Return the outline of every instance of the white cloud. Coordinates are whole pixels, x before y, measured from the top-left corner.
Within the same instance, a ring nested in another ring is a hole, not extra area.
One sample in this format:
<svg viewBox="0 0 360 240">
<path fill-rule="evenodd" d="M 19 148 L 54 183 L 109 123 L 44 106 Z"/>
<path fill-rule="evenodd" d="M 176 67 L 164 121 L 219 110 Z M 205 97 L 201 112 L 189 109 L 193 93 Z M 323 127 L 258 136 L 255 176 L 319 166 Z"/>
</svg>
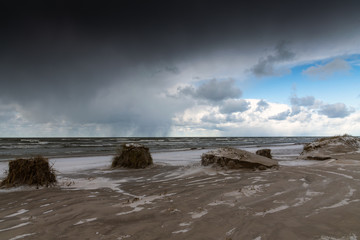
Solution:
<svg viewBox="0 0 360 240">
<path fill-rule="evenodd" d="M 334 104 L 327 104 L 322 106 L 319 112 L 321 114 L 325 115 L 330 118 L 342 118 L 346 117 L 352 113 L 353 111 L 349 109 L 348 108 L 345 104 L 341 103 L 336 103 Z"/>
<path fill-rule="evenodd" d="M 265 100 L 261 99 L 257 104 L 257 106 L 256 111 L 260 111 L 261 112 L 265 110 L 269 107 L 269 105 Z"/>
<path fill-rule="evenodd" d="M 230 99 L 226 101 L 225 101 L 220 108 L 220 112 L 222 113 L 229 114 L 237 112 L 243 112 L 249 109 L 250 107 L 250 103 L 245 100 L 241 99 Z"/>
<path fill-rule="evenodd" d="M 309 106 L 313 101 L 312 97 L 305 97 L 298 101 L 298 105 L 307 105 L 305 106 L 298 106 L 299 112 L 295 115 L 291 114 L 292 105 L 267 102 L 268 106 L 261 112 L 257 109 L 261 100 L 257 99 L 244 99 L 249 105 L 249 109 L 243 112 L 229 113 L 221 113 L 219 107 L 203 105 L 191 107 L 183 113 L 179 113 L 173 124 L 171 135 L 176 136 L 185 135 L 185 130 L 191 136 L 272 136 L 331 135 L 348 133 L 355 135 L 360 135 L 360 112 L 355 112 L 349 115 L 350 109 L 342 104 L 331 104 L 313 105 Z M 318 102 L 315 98 L 314 103 Z"/>
<path fill-rule="evenodd" d="M 274 120 L 285 120 L 290 114 L 290 110 L 286 110 L 286 111 L 281 112 L 275 115 L 270 117 L 269 119 Z"/>
</svg>

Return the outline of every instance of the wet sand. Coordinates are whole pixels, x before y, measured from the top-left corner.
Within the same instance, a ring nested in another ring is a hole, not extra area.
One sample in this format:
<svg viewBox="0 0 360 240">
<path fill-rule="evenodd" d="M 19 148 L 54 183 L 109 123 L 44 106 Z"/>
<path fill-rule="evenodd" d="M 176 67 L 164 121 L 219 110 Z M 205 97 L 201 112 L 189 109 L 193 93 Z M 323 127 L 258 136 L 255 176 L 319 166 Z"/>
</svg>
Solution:
<svg viewBox="0 0 360 240">
<path fill-rule="evenodd" d="M 233 239 L 357 239 L 360 235 L 360 162 L 351 160 L 329 160 L 306 166 L 281 166 L 279 170 L 253 171 L 247 170 L 225 171 L 207 167 L 195 166 L 179 167 L 163 165 L 157 165 L 149 169 L 135 170 L 88 170 L 73 174 L 62 174 L 58 176 L 59 186 L 53 188 L 35 189 L 21 189 L 17 191 L 0 191 L 0 239 L 164 239 Z"/>
</svg>

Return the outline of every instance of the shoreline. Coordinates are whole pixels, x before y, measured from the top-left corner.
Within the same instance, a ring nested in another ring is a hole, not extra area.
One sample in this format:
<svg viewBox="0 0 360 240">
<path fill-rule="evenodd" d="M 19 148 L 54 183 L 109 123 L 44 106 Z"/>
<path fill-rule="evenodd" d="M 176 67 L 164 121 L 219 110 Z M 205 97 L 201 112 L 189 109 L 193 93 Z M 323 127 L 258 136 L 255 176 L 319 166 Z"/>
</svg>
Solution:
<svg viewBox="0 0 360 240">
<path fill-rule="evenodd" d="M 110 166 L 112 158 L 115 154 L 103 155 L 94 155 L 90 154 L 82 155 L 77 154 L 73 156 L 62 156 L 60 155 L 48 158 L 50 163 L 55 163 L 54 169 L 60 172 L 69 172 L 69 169 L 74 168 L 71 172 L 80 171 L 98 167 L 102 168 L 105 166 Z M 200 163 L 201 155 L 206 152 L 216 148 L 209 148 L 203 149 L 199 149 L 175 151 L 160 151 L 151 153 L 155 164 L 167 164 L 177 166 L 182 166 Z M 278 160 L 280 164 L 295 163 L 300 162 L 304 160 L 295 160 L 295 158 L 301 150 L 303 146 L 302 144 L 283 144 L 281 145 L 273 145 L 271 148 L 275 154 L 274 158 Z M 4 173 L 8 168 L 8 162 L 16 159 L 12 159 L 8 161 L 0 161 L 0 179 L 5 177 Z M 259 149 L 264 148 L 264 146 L 250 146 L 239 148 L 255 153 Z M 277 151 L 281 153 L 284 149 L 292 152 L 291 154 L 287 153 L 283 157 L 276 155 Z M 304 163 L 311 163 L 312 161 L 308 160 Z M 294 148 L 296 153 L 293 154 Z"/>
<path fill-rule="evenodd" d="M 301 149 L 299 144 L 293 148 L 285 146 L 274 149 L 285 158 L 279 160 L 280 169 L 256 170 L 230 170 L 200 166 L 200 155 L 210 149 L 152 153 L 154 165 L 145 169 L 110 169 L 112 155 L 101 156 L 62 158 L 52 158 L 57 175 L 58 185 L 49 188 L 23 187 L 8 189 L 0 189 L 0 239 L 7 239 L 140 239 L 144 240 L 189 239 L 225 240 L 246 239 L 254 240 L 269 239 L 280 239 L 356 240 L 360 235 L 360 184 L 360 154 L 354 152 L 342 155 L 340 160 L 313 161 L 294 158 Z"/>
<path fill-rule="evenodd" d="M 255 171 L 243 170 L 224 170 L 196 165 L 186 166 L 156 165 L 147 169 L 90 169 L 72 173 L 60 174 L 58 187 L 4 192 L 0 192 L 0 235 L 4 240 L 26 235 L 26 239 L 72 239 L 76 238 L 97 239 L 244 239 L 355 239 L 360 236 L 359 210 L 360 204 L 360 162 L 341 160 L 340 162 L 332 161 L 319 162 L 316 166 L 297 166 L 293 167 L 283 166 L 276 170 Z"/>
</svg>

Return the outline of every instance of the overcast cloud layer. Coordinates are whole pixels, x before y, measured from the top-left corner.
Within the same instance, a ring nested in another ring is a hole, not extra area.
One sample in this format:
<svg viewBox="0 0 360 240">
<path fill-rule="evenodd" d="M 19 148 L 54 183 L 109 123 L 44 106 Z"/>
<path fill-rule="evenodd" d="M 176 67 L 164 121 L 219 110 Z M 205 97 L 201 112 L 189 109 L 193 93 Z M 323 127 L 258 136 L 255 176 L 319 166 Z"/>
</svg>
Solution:
<svg viewBox="0 0 360 240">
<path fill-rule="evenodd" d="M 290 87 L 285 91 L 266 91 L 269 85 L 276 86 L 281 77 L 295 73 L 294 68 L 302 66 L 297 74 L 311 84 L 340 76 L 338 82 L 347 80 L 357 72 L 358 57 L 348 58 L 360 53 L 360 3 L 356 1 L 268 1 L 260 2 L 202 1 L 106 1 L 48 1 L 22 2 L 7 1 L 0 4 L 3 13 L 0 17 L 1 36 L 0 45 L 0 137 L 25 136 L 213 136 L 238 135 L 242 136 L 267 135 L 324 135 L 333 134 L 335 129 L 353 134 L 360 134 L 360 130 L 355 123 L 359 118 L 359 104 L 349 105 L 349 101 L 318 96 L 314 89 L 304 90 L 297 96 Z M 277 96 L 284 96 L 285 101 L 278 101 Z M 301 81 L 291 82 L 301 87 Z"/>
</svg>

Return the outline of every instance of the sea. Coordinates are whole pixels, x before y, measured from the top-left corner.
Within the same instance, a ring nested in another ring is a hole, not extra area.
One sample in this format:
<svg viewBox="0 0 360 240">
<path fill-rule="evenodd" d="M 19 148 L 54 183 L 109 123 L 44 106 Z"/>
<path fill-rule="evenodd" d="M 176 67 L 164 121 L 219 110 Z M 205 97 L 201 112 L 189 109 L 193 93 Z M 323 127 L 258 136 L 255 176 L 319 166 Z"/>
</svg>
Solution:
<svg viewBox="0 0 360 240">
<path fill-rule="evenodd" d="M 281 159 L 288 159 L 298 155 L 302 150 L 304 144 L 313 141 L 320 137 L 186 137 L 142 138 L 138 137 L 130 138 L 121 137 L 117 138 L 0 138 L 0 161 L 7 161 L 24 157 L 30 157 L 40 155 L 50 158 L 84 157 L 89 156 L 107 156 L 116 154 L 116 149 L 127 143 L 139 143 L 149 148 L 151 153 L 176 152 L 213 149 L 227 146 L 252 151 L 262 148 L 268 148 L 272 149 L 274 155 Z"/>
</svg>

